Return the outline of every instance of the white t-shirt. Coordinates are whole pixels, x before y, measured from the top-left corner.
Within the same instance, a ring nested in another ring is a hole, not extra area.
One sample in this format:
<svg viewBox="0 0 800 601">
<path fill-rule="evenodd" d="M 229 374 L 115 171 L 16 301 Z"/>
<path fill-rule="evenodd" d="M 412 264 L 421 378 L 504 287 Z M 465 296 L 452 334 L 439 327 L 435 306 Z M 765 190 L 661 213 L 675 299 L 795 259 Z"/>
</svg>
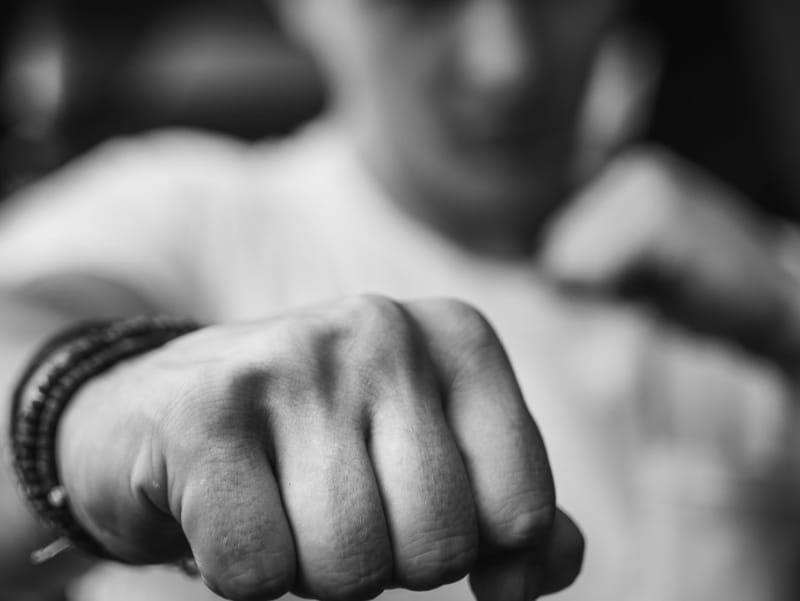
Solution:
<svg viewBox="0 0 800 601">
<path fill-rule="evenodd" d="M 558 597 L 567 600 L 653 600 L 678 598 L 682 579 L 708 580 L 708 600 L 722 592 L 718 583 L 734 570 L 759 579 L 760 561 L 752 559 L 752 540 L 762 535 L 762 517 L 743 518 L 734 489 L 748 479 L 720 441 L 706 445 L 707 432 L 694 432 L 669 420 L 683 403 L 705 403 L 711 412 L 727 402 L 745 441 L 764 462 L 783 462 L 774 440 L 763 437 L 776 431 L 775 416 L 785 416 L 786 394 L 769 368 L 742 368 L 734 382 L 728 374 L 740 358 L 679 336 L 668 336 L 644 314 L 626 308 L 569 298 L 551 288 L 538 273 L 535 260 L 497 261 L 473 255 L 407 216 L 370 179 L 348 141 L 333 125 L 319 123 L 285 142 L 251 145 L 189 131 L 163 132 L 108 144 L 12 199 L 0 216 L 0 286 L 23 285 L 48 276 L 68 273 L 107 276 L 133 287 L 171 313 L 191 315 L 208 322 L 252 319 L 344 295 L 373 292 L 401 299 L 438 296 L 454 297 L 473 303 L 488 316 L 506 346 L 528 403 L 549 448 L 560 505 L 581 524 L 588 542 L 584 573 L 576 585 Z M 86 578 L 73 593 L 79 601 L 214 599 L 203 587 L 170 569 L 106 566 Z M 385 599 L 418 597 L 468 599 L 464 581 L 430 593 L 387 592 Z"/>
</svg>

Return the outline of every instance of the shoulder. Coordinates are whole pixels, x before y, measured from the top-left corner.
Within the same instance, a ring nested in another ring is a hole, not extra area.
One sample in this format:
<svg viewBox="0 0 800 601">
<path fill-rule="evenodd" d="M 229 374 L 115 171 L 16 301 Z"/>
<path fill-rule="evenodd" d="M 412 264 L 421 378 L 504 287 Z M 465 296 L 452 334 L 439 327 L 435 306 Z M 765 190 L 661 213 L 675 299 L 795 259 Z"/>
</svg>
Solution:
<svg viewBox="0 0 800 601">
<path fill-rule="evenodd" d="M 154 194 L 174 192 L 179 188 L 194 184 L 201 186 L 215 182 L 219 185 L 235 183 L 248 148 L 246 144 L 219 135 L 196 131 L 174 129 L 112 139 L 102 143 L 53 172 L 19 190 L 4 203 L 6 212 L 11 212 L 24 206 L 27 210 L 31 204 L 44 203 L 51 209 L 58 205 L 75 204 L 112 203 L 130 198 L 138 198 L 137 204 Z"/>
<path fill-rule="evenodd" d="M 250 150 L 248 143 L 216 133 L 185 129 L 171 129 L 150 132 L 135 136 L 111 140 L 99 146 L 74 164 L 73 168 L 76 173 L 81 171 L 98 176 L 117 178 L 132 186 L 140 186 L 152 183 L 170 183 L 173 187 L 183 185 L 235 185 L 239 180 Z"/>
<path fill-rule="evenodd" d="M 150 278 L 157 272 L 164 272 L 169 261 L 188 252 L 207 228 L 217 197 L 232 197 L 246 145 L 220 136 L 183 130 L 168 130 L 108 141 L 49 175 L 27 186 L 5 201 L 0 212 L 0 278 L 5 282 L 24 282 L 59 273 L 82 273 L 107 276 L 129 275 L 128 280 Z"/>
<path fill-rule="evenodd" d="M 214 132 L 199 130 L 173 128 L 154 131 L 127 138 L 116 139 L 107 143 L 97 150 L 119 160 L 137 160 L 149 163 L 151 168 L 158 170 L 167 170 L 175 176 L 188 175 L 199 177 L 207 177 L 224 174 L 240 169 L 251 152 L 252 145 L 245 141 Z"/>
<path fill-rule="evenodd" d="M 356 152 L 353 142 L 341 126 L 328 120 L 322 119 L 308 125 L 286 138 L 266 141 L 253 146 L 250 158 L 250 183 L 265 210 L 282 216 L 315 220 L 326 218 L 332 210 L 341 216 L 351 201 L 371 194 L 363 164 Z"/>
<path fill-rule="evenodd" d="M 241 185 L 249 148 L 248 144 L 220 135 L 197 131 L 173 129 L 113 139 L 103 143 L 52 173 L 28 185 L 3 202 L 0 213 L 0 231 L 6 235 L 16 231 L 45 230 L 59 224 L 61 229 L 83 230 L 91 224 L 97 227 L 125 223 L 127 228 L 142 222 L 185 222 L 189 208 L 198 217 L 218 203 L 220 198 L 232 199 Z"/>
</svg>

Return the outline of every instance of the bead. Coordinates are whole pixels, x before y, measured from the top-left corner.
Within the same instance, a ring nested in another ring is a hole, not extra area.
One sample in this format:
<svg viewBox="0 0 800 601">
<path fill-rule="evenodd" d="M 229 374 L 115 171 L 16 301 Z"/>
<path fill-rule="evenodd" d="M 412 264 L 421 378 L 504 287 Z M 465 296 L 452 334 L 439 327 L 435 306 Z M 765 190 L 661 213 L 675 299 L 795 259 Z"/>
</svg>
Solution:
<svg viewBox="0 0 800 601">
<path fill-rule="evenodd" d="M 60 416 L 74 394 L 84 383 L 123 360 L 160 346 L 174 338 L 198 328 L 197 324 L 189 320 L 166 317 L 139 317 L 116 321 L 95 321 L 85 322 L 64 330 L 42 347 L 27 370 L 13 397 L 12 437 L 13 463 L 21 488 L 38 515 L 47 523 L 66 535 L 38 553 L 38 561 L 44 561 L 75 545 L 99 556 L 108 557 L 107 553 L 83 530 L 70 512 L 66 492 L 58 479 L 54 451 L 56 430 Z"/>
<path fill-rule="evenodd" d="M 67 498 L 67 494 L 66 489 L 62 486 L 57 486 L 50 490 L 47 496 L 48 503 L 55 508 L 60 508 L 64 506 L 66 502 Z"/>
</svg>

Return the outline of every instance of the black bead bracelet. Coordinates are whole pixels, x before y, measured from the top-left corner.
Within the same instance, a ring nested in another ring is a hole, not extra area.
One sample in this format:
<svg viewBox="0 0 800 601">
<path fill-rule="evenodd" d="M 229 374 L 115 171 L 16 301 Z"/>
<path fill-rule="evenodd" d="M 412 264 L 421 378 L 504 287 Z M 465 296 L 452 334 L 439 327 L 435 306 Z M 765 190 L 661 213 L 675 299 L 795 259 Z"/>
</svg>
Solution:
<svg viewBox="0 0 800 601">
<path fill-rule="evenodd" d="M 82 528 L 70 509 L 66 492 L 59 478 L 55 453 L 56 430 L 62 413 L 79 388 L 92 378 L 126 359 L 156 348 L 175 338 L 199 328 L 198 324 L 191 320 L 167 317 L 138 317 L 127 319 L 83 322 L 67 329 L 55 336 L 39 351 L 23 374 L 13 394 L 10 441 L 11 459 L 22 492 L 43 522 L 60 533 L 60 538 L 31 556 L 34 563 L 41 563 L 69 548 L 75 547 L 100 557 L 111 558 L 104 548 Z"/>
</svg>

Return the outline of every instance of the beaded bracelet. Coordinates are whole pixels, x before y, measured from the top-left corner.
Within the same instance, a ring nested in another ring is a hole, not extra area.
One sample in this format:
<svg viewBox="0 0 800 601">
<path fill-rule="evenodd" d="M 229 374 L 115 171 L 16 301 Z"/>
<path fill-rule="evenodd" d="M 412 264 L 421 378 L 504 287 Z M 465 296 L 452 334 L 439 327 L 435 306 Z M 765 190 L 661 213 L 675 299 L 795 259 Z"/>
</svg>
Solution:
<svg viewBox="0 0 800 601">
<path fill-rule="evenodd" d="M 79 388 L 89 380 L 124 360 L 156 348 L 175 338 L 199 328 L 198 324 L 191 320 L 167 317 L 138 317 L 129 319 L 83 322 L 67 329 L 55 336 L 39 351 L 23 374 L 13 395 L 10 440 L 12 462 L 22 492 L 41 520 L 60 533 L 60 537 L 48 546 L 32 554 L 33 563 L 42 563 L 74 546 L 102 558 L 111 558 L 104 548 L 82 528 L 70 510 L 66 491 L 58 477 L 55 450 L 56 432 L 60 416 Z"/>
</svg>

